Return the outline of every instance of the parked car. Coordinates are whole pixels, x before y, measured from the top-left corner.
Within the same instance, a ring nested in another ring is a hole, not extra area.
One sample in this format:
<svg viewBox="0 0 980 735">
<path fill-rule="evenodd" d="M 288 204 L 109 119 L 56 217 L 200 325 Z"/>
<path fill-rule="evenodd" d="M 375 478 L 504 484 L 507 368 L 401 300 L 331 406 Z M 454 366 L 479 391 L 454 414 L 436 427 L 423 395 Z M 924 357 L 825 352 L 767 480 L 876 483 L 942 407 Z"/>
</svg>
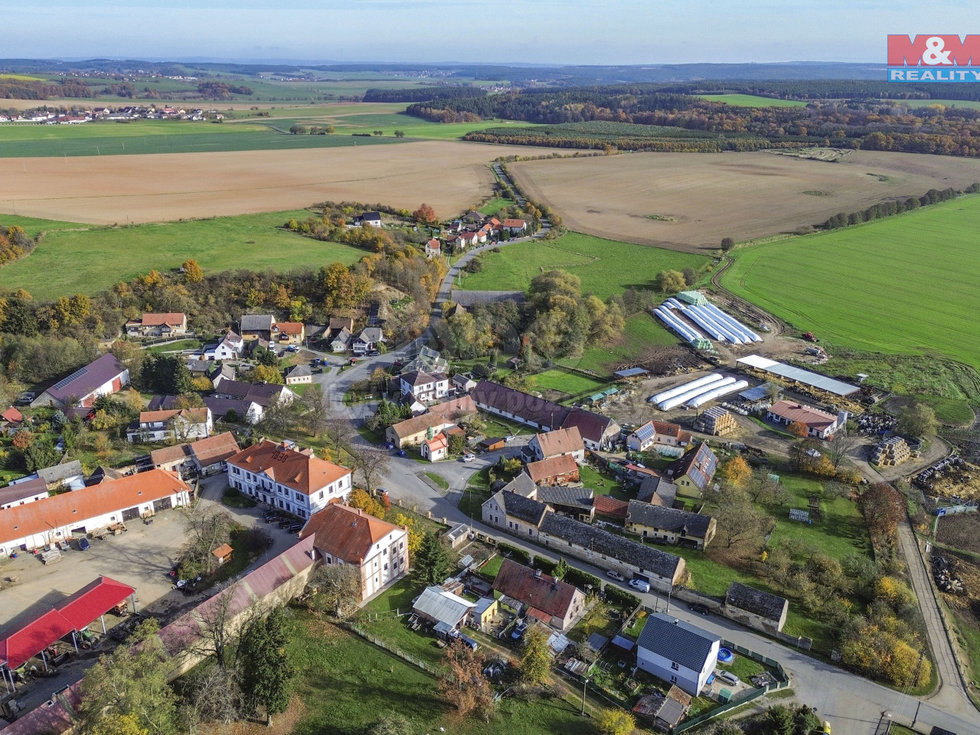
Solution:
<svg viewBox="0 0 980 735">
<path fill-rule="evenodd" d="M 620 573 L 614 570 L 606 570 L 606 576 L 614 580 L 621 582 L 625 581 L 625 577 Z"/>
<path fill-rule="evenodd" d="M 717 672 L 717 677 L 721 680 L 733 686 L 740 684 L 740 679 L 733 673 L 729 671 L 721 670 Z"/>
<path fill-rule="evenodd" d="M 710 610 L 706 605 L 699 603 L 693 603 L 689 605 L 691 611 L 697 614 L 705 616 L 709 614 Z"/>
<path fill-rule="evenodd" d="M 467 453 L 462 456 L 461 460 L 464 462 L 468 462 L 472 461 L 476 459 L 475 455 L 471 453 Z"/>
<path fill-rule="evenodd" d="M 519 640 L 523 636 L 526 631 L 528 626 L 527 623 L 522 621 L 516 626 L 511 633 L 511 638 L 514 640 Z"/>
<path fill-rule="evenodd" d="M 649 582 L 645 580 L 636 578 L 629 580 L 628 585 L 633 588 L 641 592 L 645 593 L 649 593 L 651 588 Z"/>
<path fill-rule="evenodd" d="M 89 549 L 91 545 L 88 539 L 83 537 L 78 540 L 78 549 L 84 551 Z"/>
</svg>

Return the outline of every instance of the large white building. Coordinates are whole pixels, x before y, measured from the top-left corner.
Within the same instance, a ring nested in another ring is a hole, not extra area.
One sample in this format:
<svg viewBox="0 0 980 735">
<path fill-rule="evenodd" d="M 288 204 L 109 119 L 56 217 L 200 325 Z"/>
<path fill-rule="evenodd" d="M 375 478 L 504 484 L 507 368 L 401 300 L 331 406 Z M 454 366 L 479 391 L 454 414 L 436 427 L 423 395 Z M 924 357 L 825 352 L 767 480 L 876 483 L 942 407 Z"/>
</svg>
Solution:
<svg viewBox="0 0 980 735">
<path fill-rule="evenodd" d="M 674 684 L 693 696 L 697 696 L 705 686 L 709 677 L 716 667 L 720 641 L 719 637 L 709 632 L 664 613 L 656 613 L 650 616 L 637 641 L 637 664 L 639 668 L 667 682 Z"/>
<path fill-rule="evenodd" d="M 359 567 L 361 599 L 365 600 L 404 575 L 409 570 L 408 533 L 405 528 L 388 523 L 357 509 L 336 502 L 312 515 L 299 535 L 303 539 L 313 534 L 316 556 L 326 564 L 347 564 Z"/>
<path fill-rule="evenodd" d="M 279 443 L 266 440 L 247 448 L 227 459 L 228 484 L 251 497 L 302 518 L 307 518 L 333 501 L 345 502 L 352 488 L 352 472 L 347 468 L 315 457 L 311 450 L 298 451 Z"/>
<path fill-rule="evenodd" d="M 188 504 L 190 487 L 174 473 L 159 469 L 154 469 L 96 485 L 0 510 L 0 556 L 5 556 L 23 546 L 31 549 L 85 534 L 112 524 L 136 519 L 163 510 Z"/>
</svg>

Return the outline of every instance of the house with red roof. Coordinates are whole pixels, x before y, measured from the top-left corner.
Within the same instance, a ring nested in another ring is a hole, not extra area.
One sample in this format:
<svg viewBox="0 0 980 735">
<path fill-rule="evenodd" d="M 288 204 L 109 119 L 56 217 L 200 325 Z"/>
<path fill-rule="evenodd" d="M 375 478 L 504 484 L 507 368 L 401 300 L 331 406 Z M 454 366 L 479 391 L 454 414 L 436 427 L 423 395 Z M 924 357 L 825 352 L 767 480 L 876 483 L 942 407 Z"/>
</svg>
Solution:
<svg viewBox="0 0 980 735">
<path fill-rule="evenodd" d="M 502 223 L 502 229 L 505 230 L 512 235 L 524 233 L 527 229 L 527 222 L 522 219 L 507 218 Z"/>
<path fill-rule="evenodd" d="M 303 343 L 305 336 L 305 327 L 303 323 L 299 322 L 275 322 L 272 328 L 272 339 L 277 341 L 281 344 L 299 345 Z"/>
<path fill-rule="evenodd" d="M 404 576 L 409 571 L 408 533 L 406 528 L 388 523 L 362 511 L 336 502 L 312 515 L 300 533 L 302 539 L 312 536 L 316 557 L 326 564 L 346 564 L 358 567 L 360 571 L 361 600 L 366 599 Z"/>
<path fill-rule="evenodd" d="M 526 467 L 526 471 L 535 485 L 563 485 L 574 482 L 578 482 L 580 478 L 579 468 L 572 455 L 559 455 L 550 458 L 528 463 Z"/>
<path fill-rule="evenodd" d="M 331 502 L 345 502 L 352 488 L 352 473 L 350 469 L 316 457 L 311 449 L 299 451 L 282 443 L 264 440 L 226 459 L 228 484 L 251 497 L 302 518 L 308 518 Z"/>
<path fill-rule="evenodd" d="M 436 238 L 432 238 L 426 243 L 424 251 L 427 258 L 432 258 L 441 255 L 441 242 Z"/>
<path fill-rule="evenodd" d="M 577 462 L 584 462 L 585 446 L 578 428 L 574 426 L 566 429 L 556 429 L 549 432 L 535 434 L 528 444 L 528 450 L 533 453 L 534 459 L 540 460 L 563 455 L 570 455 Z"/>
<path fill-rule="evenodd" d="M 501 565 L 493 584 L 492 588 L 524 608 L 525 614 L 559 631 L 565 631 L 571 628 L 586 611 L 586 598 L 583 592 L 572 585 L 555 579 L 534 569 L 520 564 L 506 558 Z"/>
<path fill-rule="evenodd" d="M 440 461 L 448 456 L 449 448 L 449 439 L 446 433 L 440 432 L 429 438 L 423 440 L 420 446 L 420 453 L 422 457 L 432 462 Z"/>
<path fill-rule="evenodd" d="M 105 354 L 83 367 L 77 370 L 48 388 L 32 401 L 31 406 L 36 407 L 48 406 L 63 409 L 75 407 L 91 407 L 98 397 L 118 392 L 130 382 L 129 370 L 113 354 Z"/>
<path fill-rule="evenodd" d="M 128 321 L 125 326 L 127 336 L 136 338 L 143 337 L 170 337 L 186 334 L 187 328 L 187 318 L 185 313 L 144 313 L 141 318 Z"/>
</svg>

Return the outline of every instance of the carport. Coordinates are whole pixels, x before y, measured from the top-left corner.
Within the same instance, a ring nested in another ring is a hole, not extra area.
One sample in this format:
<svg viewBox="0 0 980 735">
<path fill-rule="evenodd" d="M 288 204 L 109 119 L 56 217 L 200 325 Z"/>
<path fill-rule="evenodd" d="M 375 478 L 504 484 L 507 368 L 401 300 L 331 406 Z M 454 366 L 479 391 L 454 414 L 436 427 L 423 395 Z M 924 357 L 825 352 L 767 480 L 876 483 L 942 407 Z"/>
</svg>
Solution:
<svg viewBox="0 0 980 735">
<path fill-rule="evenodd" d="M 57 608 L 48 611 L 26 626 L 0 639 L 0 673 L 9 692 L 15 690 L 13 671 L 40 653 L 44 667 L 48 670 L 47 648 L 70 633 L 74 648 L 78 652 L 78 634 L 94 621 L 99 620 L 105 635 L 104 615 L 136 592 L 133 587 L 106 577 L 100 577 L 71 596 Z"/>
</svg>

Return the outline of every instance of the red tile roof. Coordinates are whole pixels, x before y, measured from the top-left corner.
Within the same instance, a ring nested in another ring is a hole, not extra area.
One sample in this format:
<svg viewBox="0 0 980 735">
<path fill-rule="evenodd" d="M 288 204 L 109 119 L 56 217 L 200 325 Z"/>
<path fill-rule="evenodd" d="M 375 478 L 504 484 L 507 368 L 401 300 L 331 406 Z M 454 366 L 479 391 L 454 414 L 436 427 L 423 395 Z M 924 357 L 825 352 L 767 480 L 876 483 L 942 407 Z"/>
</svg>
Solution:
<svg viewBox="0 0 980 735">
<path fill-rule="evenodd" d="M 679 424 L 654 420 L 650 422 L 651 423 L 657 435 L 669 436 L 681 442 L 690 442 L 692 438 L 692 433 L 682 430 Z"/>
<path fill-rule="evenodd" d="M 300 538 L 314 537 L 314 546 L 321 551 L 350 563 L 361 564 L 368 555 L 372 546 L 394 531 L 400 530 L 398 526 L 388 523 L 357 509 L 345 505 L 334 503 L 312 515 L 300 534 Z"/>
<path fill-rule="evenodd" d="M 297 322 L 277 322 L 275 326 L 282 334 L 300 335 L 304 330 L 304 324 Z"/>
<path fill-rule="evenodd" d="M 501 565 L 492 587 L 505 595 L 546 613 L 547 615 L 564 619 L 572 603 L 577 590 L 574 586 L 554 579 L 544 573 L 537 577 L 534 569 L 520 564 L 506 558 Z"/>
<path fill-rule="evenodd" d="M 613 517 L 626 518 L 628 509 L 628 503 L 608 495 L 596 495 L 593 501 L 595 512 L 602 515 Z"/>
<path fill-rule="evenodd" d="M 584 444 L 578 428 L 574 426 L 568 429 L 557 429 L 549 432 L 536 434 L 537 441 L 545 458 L 558 455 L 584 451 Z"/>
<path fill-rule="evenodd" d="M 70 525 L 83 525 L 86 520 L 137 505 L 151 502 L 189 489 L 188 485 L 171 472 L 160 469 L 154 469 L 149 471 L 106 482 L 81 490 L 64 493 L 20 506 L 0 510 L 0 543 L 22 538 Z"/>
<path fill-rule="evenodd" d="M 7 422 L 16 423 L 22 422 L 24 418 L 23 414 L 15 407 L 10 407 L 1 414 L 0 417 Z"/>
<path fill-rule="evenodd" d="M 578 467 L 574 459 L 571 455 L 561 455 L 538 461 L 529 463 L 526 469 L 533 482 L 536 484 L 542 483 L 549 479 L 562 475 L 578 473 Z"/>
<path fill-rule="evenodd" d="M 228 463 L 257 474 L 264 474 L 276 482 L 309 495 L 351 473 L 348 468 L 294 450 L 272 441 L 265 440 L 238 453 L 227 459 Z"/>
<path fill-rule="evenodd" d="M 193 442 L 189 446 L 190 451 L 200 465 L 204 467 L 226 460 L 239 452 L 240 448 L 232 432 L 225 432 L 220 434 Z"/>
<path fill-rule="evenodd" d="M 780 417 L 789 422 L 800 422 L 810 428 L 817 430 L 822 430 L 833 424 L 837 420 L 834 416 L 809 406 L 795 402 L 780 400 L 768 410 L 773 414 Z"/>
<path fill-rule="evenodd" d="M 178 409 L 150 411 L 139 412 L 139 421 L 141 424 L 146 423 L 165 422 L 179 415 L 187 421 L 191 423 L 204 423 L 207 419 L 207 407 L 196 408 Z"/>
<path fill-rule="evenodd" d="M 448 436 L 441 432 L 436 435 L 430 440 L 425 440 L 425 444 L 429 447 L 430 452 L 436 452 L 440 450 L 448 448 Z"/>
<path fill-rule="evenodd" d="M 142 326 L 179 326 L 184 324 L 186 318 L 184 313 L 143 313 L 141 322 Z"/>
<path fill-rule="evenodd" d="M 525 220 L 521 219 L 514 219 L 510 218 L 503 221 L 503 227 L 508 228 L 521 228 L 526 226 Z"/>
</svg>

